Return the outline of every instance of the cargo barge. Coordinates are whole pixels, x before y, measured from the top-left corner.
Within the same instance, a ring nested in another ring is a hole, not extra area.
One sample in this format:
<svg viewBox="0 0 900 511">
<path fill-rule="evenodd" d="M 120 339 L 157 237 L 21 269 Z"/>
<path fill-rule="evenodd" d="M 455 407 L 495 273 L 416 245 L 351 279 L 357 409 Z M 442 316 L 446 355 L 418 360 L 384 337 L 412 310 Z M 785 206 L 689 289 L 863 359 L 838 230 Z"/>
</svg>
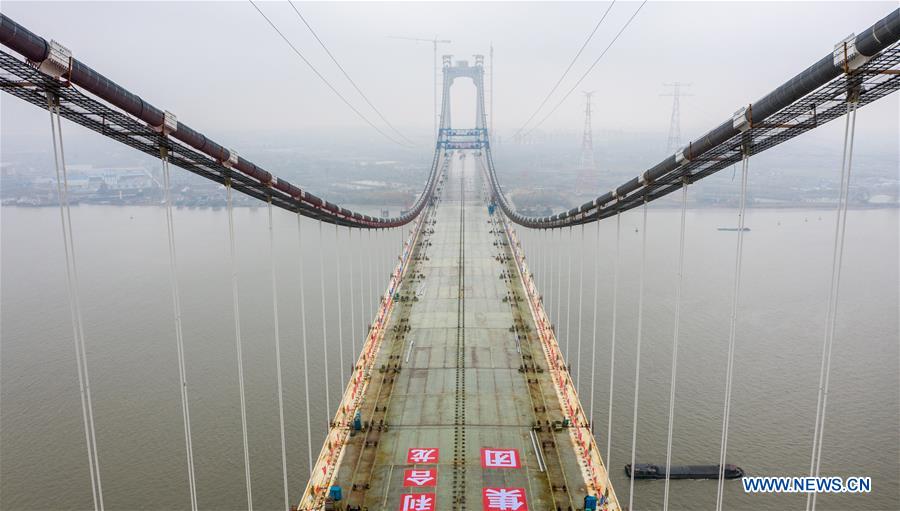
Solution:
<svg viewBox="0 0 900 511">
<path fill-rule="evenodd" d="M 719 465 L 689 465 L 687 466 L 672 466 L 670 470 L 670 479 L 718 479 L 719 475 Z M 665 466 L 650 464 L 635 464 L 634 479 L 664 479 L 666 476 Z M 727 463 L 724 467 L 724 479 L 738 479 L 744 476 L 743 470 L 735 465 Z M 631 464 L 626 464 L 625 471 L 627 476 L 631 478 Z"/>
</svg>

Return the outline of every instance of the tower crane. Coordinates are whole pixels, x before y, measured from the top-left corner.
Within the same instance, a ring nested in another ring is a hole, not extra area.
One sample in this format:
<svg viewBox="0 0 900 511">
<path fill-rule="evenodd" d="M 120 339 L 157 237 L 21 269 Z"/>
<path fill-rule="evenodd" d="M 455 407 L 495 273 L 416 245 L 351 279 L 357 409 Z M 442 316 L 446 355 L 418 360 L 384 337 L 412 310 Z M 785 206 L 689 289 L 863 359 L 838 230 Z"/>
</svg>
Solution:
<svg viewBox="0 0 900 511">
<path fill-rule="evenodd" d="M 451 40 L 439 39 L 436 36 L 432 39 L 397 36 L 388 36 L 389 38 L 419 42 L 425 42 L 432 43 L 433 47 L 433 78 L 434 82 L 433 91 L 433 116 L 435 140 L 437 139 L 438 133 L 438 88 L 437 84 L 438 68 L 438 44 L 450 44 Z"/>
</svg>

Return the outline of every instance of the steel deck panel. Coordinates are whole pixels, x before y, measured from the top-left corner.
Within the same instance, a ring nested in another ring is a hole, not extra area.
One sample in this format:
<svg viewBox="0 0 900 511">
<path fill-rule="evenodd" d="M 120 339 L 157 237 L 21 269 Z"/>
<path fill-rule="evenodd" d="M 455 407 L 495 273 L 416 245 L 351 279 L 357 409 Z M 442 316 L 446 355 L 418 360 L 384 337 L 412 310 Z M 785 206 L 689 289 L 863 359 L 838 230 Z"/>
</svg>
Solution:
<svg viewBox="0 0 900 511">
<path fill-rule="evenodd" d="M 384 421 L 388 428 L 377 435 L 377 445 L 363 446 L 365 431 L 354 434 L 348 442 L 334 481 L 345 492 L 341 505 L 375 509 L 398 509 L 403 493 L 436 493 L 436 509 L 481 509 L 481 492 L 484 487 L 525 487 L 529 509 L 582 508 L 586 486 L 575 448 L 566 429 L 551 433 L 560 455 L 544 449 L 543 457 L 562 468 L 552 485 L 565 485 L 565 489 L 552 490 L 549 472 L 541 472 L 530 431 L 538 418 L 527 379 L 537 377 L 549 416 L 558 421 L 564 418 L 549 372 L 521 372 L 523 361 L 511 329 L 515 321 L 511 305 L 503 299 L 511 292 L 523 295 L 525 289 L 500 278 L 501 272 L 510 270 L 508 264 L 497 257 L 509 248 L 497 244 L 483 194 L 484 180 L 469 156 L 465 161 L 454 158 L 434 213 L 433 231 L 420 242 L 419 253 L 426 257 L 414 261 L 410 273 L 424 275 L 424 279 L 405 284 L 418 299 L 395 305 L 407 311 L 393 314 L 387 331 L 405 321 L 409 328 L 402 339 L 387 338 L 376 358 L 375 367 L 401 365 L 399 372 L 375 375 L 376 384 L 368 391 L 367 400 L 379 395 L 379 386 L 393 378 L 389 396 L 381 395 L 376 406 L 387 406 Z M 464 232 L 464 339 L 465 481 L 465 501 L 455 502 L 453 482 L 457 408 L 460 240 L 461 228 Z M 440 462 L 417 467 L 437 467 L 437 486 L 432 488 L 403 487 L 403 471 L 414 466 L 407 463 L 407 450 L 416 447 L 439 447 Z M 519 469 L 482 469 L 480 455 L 481 447 L 516 448 L 522 461 Z M 539 341 L 531 335 L 522 344 L 530 348 L 537 367 L 548 368 Z M 524 302 L 516 303 L 533 332 L 536 328 Z M 375 460 L 368 466 L 361 459 Z M 461 207 L 465 218 L 461 225 Z"/>
</svg>

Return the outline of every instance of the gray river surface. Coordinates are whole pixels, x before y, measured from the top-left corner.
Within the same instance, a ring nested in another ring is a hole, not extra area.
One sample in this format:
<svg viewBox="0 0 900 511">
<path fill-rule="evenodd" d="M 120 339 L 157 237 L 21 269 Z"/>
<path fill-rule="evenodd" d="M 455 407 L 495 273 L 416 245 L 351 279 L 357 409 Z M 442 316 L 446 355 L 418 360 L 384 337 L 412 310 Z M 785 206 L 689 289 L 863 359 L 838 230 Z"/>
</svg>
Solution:
<svg viewBox="0 0 900 511">
<path fill-rule="evenodd" d="M 189 509 L 189 505 L 164 210 L 156 207 L 78 206 L 72 212 L 100 466 L 106 509 Z M 0 267 L 0 507 L 5 510 L 93 508 L 80 402 L 58 209 L 2 208 Z M 752 475 L 803 476 L 809 472 L 834 232 L 833 210 L 749 210 L 737 328 L 728 459 Z M 852 210 L 849 214 L 821 468 L 822 475 L 873 477 L 872 493 L 819 496 L 818 509 L 897 510 L 900 500 L 900 332 L 898 328 L 898 210 Z M 331 404 L 335 407 L 345 374 L 376 302 L 372 291 L 386 285 L 389 266 L 399 250 L 401 233 L 364 234 L 340 232 L 303 221 L 301 254 L 295 215 L 276 210 L 275 254 L 283 364 L 290 500 L 298 501 L 308 477 L 300 302 L 300 267 L 304 273 L 314 456 L 319 451 L 326 421 L 320 268 L 324 267 L 326 332 Z M 611 454 L 606 453 L 613 298 L 615 219 L 561 233 L 522 232 L 523 243 L 577 380 L 585 410 L 593 409 L 595 432 L 621 502 L 627 504 L 628 484 L 622 466 L 630 460 L 641 244 L 639 209 L 622 215 Z M 199 505 L 203 508 L 243 509 L 246 505 L 226 211 L 179 209 L 175 218 L 187 371 Z M 676 391 L 673 464 L 717 464 L 720 446 L 736 234 L 716 230 L 737 224 L 733 209 L 688 210 Z M 254 507 L 277 510 L 283 502 L 274 351 L 271 268 L 266 209 L 235 210 L 239 291 Z M 680 210 L 649 208 L 637 433 L 637 462 L 665 464 Z M 744 495 L 739 482 L 729 480 L 724 498 L 727 510 L 805 509 L 805 496 Z M 716 481 L 674 481 L 671 490 L 671 509 L 714 509 Z M 638 481 L 635 487 L 635 509 L 661 509 L 663 481 Z M 590 357 L 597 344 L 592 404 Z"/>
</svg>

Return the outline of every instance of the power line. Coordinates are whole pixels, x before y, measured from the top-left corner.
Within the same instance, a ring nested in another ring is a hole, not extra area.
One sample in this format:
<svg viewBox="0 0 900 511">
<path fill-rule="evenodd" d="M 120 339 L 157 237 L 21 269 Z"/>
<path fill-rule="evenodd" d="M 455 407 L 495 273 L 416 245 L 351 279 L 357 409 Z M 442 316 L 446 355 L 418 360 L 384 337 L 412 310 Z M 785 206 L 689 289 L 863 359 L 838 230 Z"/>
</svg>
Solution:
<svg viewBox="0 0 900 511">
<path fill-rule="evenodd" d="M 411 146 L 392 137 L 377 126 L 364 115 L 339 92 L 313 65 L 277 27 L 268 16 L 266 16 L 253 0 L 248 0 L 257 11 L 286 43 L 287 43 L 294 52 L 334 94 L 335 94 L 361 119 L 367 124 L 384 137 L 394 143 L 406 147 Z"/>
<path fill-rule="evenodd" d="M 305 18 L 296 7 L 291 0 L 287 1 L 294 11 L 307 28 L 345 77 L 368 105 L 389 128 L 401 138 L 410 145 L 414 145 L 414 142 L 397 130 L 374 105 L 350 76 L 314 30 Z"/>
<path fill-rule="evenodd" d="M 565 70 L 535 111 L 531 115 L 528 119 L 516 132 L 513 136 L 513 138 L 519 135 L 541 110 L 565 78 L 573 66 L 595 34 L 615 3 L 615 0 L 613 0 L 608 7 L 587 38 L 572 59 Z"/>
<path fill-rule="evenodd" d="M 526 136 L 542 125 L 566 100 L 594 68 L 632 22 L 648 0 L 644 0 L 619 31 L 613 39 L 572 87 L 549 113 L 545 116 L 533 127 L 525 133 Z"/>
</svg>

